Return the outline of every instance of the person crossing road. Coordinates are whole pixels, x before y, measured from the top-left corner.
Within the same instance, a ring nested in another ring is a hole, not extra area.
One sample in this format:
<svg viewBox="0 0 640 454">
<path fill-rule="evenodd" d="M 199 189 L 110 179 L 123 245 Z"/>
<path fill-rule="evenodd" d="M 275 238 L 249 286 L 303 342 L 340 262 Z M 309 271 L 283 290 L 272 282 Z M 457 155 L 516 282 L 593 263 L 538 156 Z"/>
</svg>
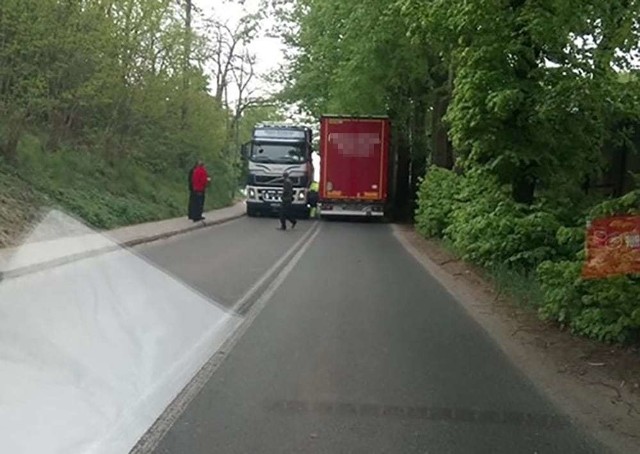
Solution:
<svg viewBox="0 0 640 454">
<path fill-rule="evenodd" d="M 283 184 L 281 200 L 280 215 L 280 230 L 287 230 L 287 221 L 291 222 L 291 228 L 295 228 L 297 222 L 292 214 L 293 192 L 293 185 L 288 172 L 284 172 L 283 177 Z"/>
</svg>

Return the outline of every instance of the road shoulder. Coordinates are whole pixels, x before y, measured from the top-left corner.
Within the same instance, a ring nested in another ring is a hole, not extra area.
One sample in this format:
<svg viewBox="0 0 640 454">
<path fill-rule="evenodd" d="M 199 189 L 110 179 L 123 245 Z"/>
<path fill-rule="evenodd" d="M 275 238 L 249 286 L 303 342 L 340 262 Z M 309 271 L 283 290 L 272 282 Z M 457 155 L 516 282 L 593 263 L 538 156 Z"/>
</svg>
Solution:
<svg viewBox="0 0 640 454">
<path fill-rule="evenodd" d="M 637 350 L 609 346 L 573 336 L 554 325 L 539 320 L 531 309 L 521 307 L 496 292 L 493 286 L 480 270 L 459 260 L 437 242 L 424 239 L 413 228 L 406 226 L 394 226 L 394 235 L 406 249 L 467 311 L 487 332 L 516 366 L 520 368 L 543 393 L 585 430 L 592 434 L 615 452 L 640 452 L 640 356 Z"/>
</svg>

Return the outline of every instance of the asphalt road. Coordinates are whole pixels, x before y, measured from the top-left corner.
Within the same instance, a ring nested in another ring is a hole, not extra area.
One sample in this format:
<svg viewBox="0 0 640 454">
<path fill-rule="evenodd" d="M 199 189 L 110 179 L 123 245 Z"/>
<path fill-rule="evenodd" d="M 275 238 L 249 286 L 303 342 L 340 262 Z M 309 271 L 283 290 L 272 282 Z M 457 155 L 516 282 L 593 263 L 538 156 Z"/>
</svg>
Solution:
<svg viewBox="0 0 640 454">
<path fill-rule="evenodd" d="M 389 225 L 353 223 L 323 222 L 310 245 L 211 378 L 157 446 L 156 454 L 263 453 L 583 453 L 603 451 L 536 390 L 533 384 L 513 366 L 494 343 L 441 286 L 396 242 Z M 301 223 L 295 231 L 279 232 L 273 219 L 244 219 L 139 248 L 146 257 L 229 308 L 233 304 L 313 226 L 312 222 Z"/>
</svg>

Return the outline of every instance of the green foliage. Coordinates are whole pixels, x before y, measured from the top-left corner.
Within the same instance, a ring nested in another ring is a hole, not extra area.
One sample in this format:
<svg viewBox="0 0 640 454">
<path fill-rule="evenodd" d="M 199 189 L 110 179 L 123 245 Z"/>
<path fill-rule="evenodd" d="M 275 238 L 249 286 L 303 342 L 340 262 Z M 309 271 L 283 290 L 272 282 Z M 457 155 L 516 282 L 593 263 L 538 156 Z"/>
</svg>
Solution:
<svg viewBox="0 0 640 454">
<path fill-rule="evenodd" d="M 479 206 L 474 203 L 467 205 L 455 213 L 453 224 L 444 232 L 459 250 L 464 251 L 463 258 L 487 267 L 493 267 L 503 263 L 514 269 L 527 271 L 544 260 L 554 257 L 556 253 L 556 247 L 554 233 L 558 223 L 549 213 L 539 212 L 530 213 L 523 207 L 518 207 L 507 201 L 501 201 L 493 210 L 486 202 Z"/>
<path fill-rule="evenodd" d="M 581 273 L 584 259 L 585 219 L 628 213 L 639 213 L 640 191 L 635 191 L 620 198 L 600 203 L 581 216 L 582 222 L 574 226 L 563 226 L 556 216 L 541 206 L 530 207 L 514 203 L 498 180 L 483 172 L 470 172 L 465 175 L 457 175 L 444 169 L 430 169 L 422 183 L 416 219 L 417 229 L 426 236 L 444 238 L 462 258 L 486 267 L 501 292 L 506 292 L 521 302 L 536 308 L 542 318 L 553 320 L 568 327 L 575 333 L 608 342 L 634 342 L 640 340 L 640 284 L 638 277 L 621 276 L 598 280 L 582 280 Z"/>
<path fill-rule="evenodd" d="M 249 115 L 234 112 L 207 91 L 209 81 L 203 70 L 212 46 L 207 35 L 186 27 L 182 2 L 170 0 L 111 0 L 107 1 L 8 0 L 0 2 L 0 154 L 29 187 L 99 227 L 108 227 L 184 214 L 186 202 L 186 174 L 197 158 L 204 161 L 212 177 L 206 208 L 227 205 L 236 194 L 240 172 L 238 151 L 234 145 L 234 131 L 273 114 L 258 110 Z M 230 66 L 236 70 L 235 55 L 227 49 Z M 215 92 L 222 86 L 222 80 L 216 80 Z"/>
<path fill-rule="evenodd" d="M 608 200 L 597 205 L 590 210 L 589 216 L 591 219 L 608 216 L 624 214 L 636 215 L 640 215 L 640 190 L 635 190 L 619 198 Z"/>
<path fill-rule="evenodd" d="M 571 328 L 573 332 L 607 342 L 630 342 L 640 340 L 640 282 L 636 276 L 618 276 L 602 279 L 585 280 L 581 278 L 581 271 L 585 257 L 584 249 L 585 225 L 577 227 L 561 227 L 557 233 L 558 242 L 567 259 L 555 262 L 548 261 L 541 264 L 536 272 L 543 291 L 543 302 L 539 310 L 542 317 L 556 321 Z M 591 208 L 586 218 L 590 219 L 621 214 L 638 214 L 640 210 L 640 191 L 634 191 L 620 198 L 605 201 Z"/>
<path fill-rule="evenodd" d="M 187 201 L 186 174 L 188 169 L 163 169 L 151 173 L 147 162 L 131 159 L 111 161 L 101 156 L 71 149 L 63 149 L 53 154 L 43 151 L 39 141 L 34 136 L 28 135 L 23 139 L 19 152 L 19 160 L 14 169 L 20 176 L 20 185 L 47 197 L 47 205 L 59 206 L 82 218 L 95 227 L 106 228 L 184 215 Z M 230 203 L 232 195 L 227 191 L 218 190 L 214 187 L 208 191 L 207 208 L 211 209 L 220 207 Z"/>
<path fill-rule="evenodd" d="M 552 214 L 517 204 L 511 200 L 508 194 L 495 178 L 483 172 L 472 172 L 463 176 L 459 176 L 447 170 L 431 168 L 422 183 L 416 215 L 416 222 L 420 231 L 427 236 L 440 236 L 451 242 L 452 245 L 465 259 L 489 268 L 503 267 L 524 272 L 532 271 L 540 262 L 555 257 L 558 247 L 555 235 L 560 225 Z"/>
<path fill-rule="evenodd" d="M 583 280 L 580 276 L 582 261 L 544 262 L 537 270 L 543 293 L 544 302 L 539 311 L 543 318 L 555 320 L 571 328 L 573 332 L 607 342 L 632 342 L 640 339 L 640 283 L 637 278 L 621 276 L 598 280 Z"/>
<path fill-rule="evenodd" d="M 416 226 L 417 230 L 422 234 L 428 237 L 441 237 L 444 231 L 451 223 L 451 214 L 454 207 L 453 203 L 460 189 L 460 178 L 454 173 L 448 170 L 436 167 L 431 167 L 428 171 L 427 176 L 422 181 L 419 188 L 418 205 L 415 216 Z"/>
<path fill-rule="evenodd" d="M 583 280 L 580 275 L 584 257 L 585 224 L 563 227 L 556 217 L 541 206 L 531 207 L 516 204 L 497 180 L 483 172 L 471 172 L 463 176 L 443 169 L 431 168 L 421 184 L 416 219 L 417 229 L 425 236 L 443 238 L 465 259 L 483 266 L 488 270 L 500 292 L 508 293 L 522 303 L 537 308 L 542 318 L 554 320 L 569 327 L 574 333 L 609 342 L 632 342 L 640 339 L 640 284 L 638 278 L 622 276 L 599 280 Z M 640 197 L 637 191 L 618 199 L 604 202 L 594 207 L 582 219 L 625 213 L 638 213 Z"/>
<path fill-rule="evenodd" d="M 280 11 L 279 18 L 291 24 L 282 31 L 285 41 L 292 44 L 297 51 L 292 57 L 282 80 L 285 84 L 284 99 L 300 104 L 315 117 L 325 113 L 380 114 L 393 109 L 392 105 L 400 106 L 404 100 L 426 96 L 431 77 L 431 53 L 427 41 L 418 45 L 406 34 L 406 23 L 393 2 L 379 0 L 357 3 L 334 0 L 299 0 L 294 2 L 289 10 Z"/>
<path fill-rule="evenodd" d="M 526 272 L 518 271 L 505 264 L 501 264 L 488 269 L 491 279 L 496 288 L 498 295 L 507 295 L 512 298 L 514 302 L 520 306 L 532 309 L 536 309 L 540 307 L 543 300 L 543 294 L 535 272 Z"/>
<path fill-rule="evenodd" d="M 37 206 L 44 202 L 42 195 L 36 192 L 19 177 L 13 167 L 7 166 L 0 157 L 0 246 L 13 245 L 17 243 L 20 239 L 22 234 L 22 227 L 31 223 L 38 216 Z"/>
<path fill-rule="evenodd" d="M 560 182 L 578 187 L 588 178 L 596 178 L 602 169 L 601 149 L 605 141 L 616 141 L 621 133 L 611 126 L 621 119 L 639 120 L 638 99 L 640 88 L 636 77 L 619 77 L 620 71 L 629 71 L 634 62 L 632 48 L 637 48 L 640 30 L 632 25 L 640 18 L 637 1 L 568 0 L 545 2 L 486 0 L 396 0 L 407 23 L 408 33 L 430 43 L 449 67 L 454 91 L 447 115 L 450 136 L 465 167 L 486 167 L 503 182 L 517 187 L 523 180 L 532 182 L 529 192 L 537 186 L 550 188 Z"/>
</svg>

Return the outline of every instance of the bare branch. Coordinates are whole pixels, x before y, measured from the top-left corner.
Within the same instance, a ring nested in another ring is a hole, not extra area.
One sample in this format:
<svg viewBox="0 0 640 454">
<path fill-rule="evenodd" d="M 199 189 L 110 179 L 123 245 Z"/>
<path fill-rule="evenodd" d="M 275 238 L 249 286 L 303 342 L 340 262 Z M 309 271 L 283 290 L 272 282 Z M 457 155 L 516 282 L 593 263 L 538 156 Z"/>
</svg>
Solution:
<svg viewBox="0 0 640 454">
<path fill-rule="evenodd" d="M 241 66 L 246 54 L 246 46 L 253 38 L 259 27 L 259 17 L 255 15 L 246 15 L 232 28 L 229 23 L 211 19 L 205 20 L 204 34 L 209 37 L 209 47 L 203 55 L 214 63 L 215 76 L 214 96 L 219 102 L 223 101 L 224 93 L 231 79 L 238 83 L 234 72 L 239 60 Z"/>
</svg>

